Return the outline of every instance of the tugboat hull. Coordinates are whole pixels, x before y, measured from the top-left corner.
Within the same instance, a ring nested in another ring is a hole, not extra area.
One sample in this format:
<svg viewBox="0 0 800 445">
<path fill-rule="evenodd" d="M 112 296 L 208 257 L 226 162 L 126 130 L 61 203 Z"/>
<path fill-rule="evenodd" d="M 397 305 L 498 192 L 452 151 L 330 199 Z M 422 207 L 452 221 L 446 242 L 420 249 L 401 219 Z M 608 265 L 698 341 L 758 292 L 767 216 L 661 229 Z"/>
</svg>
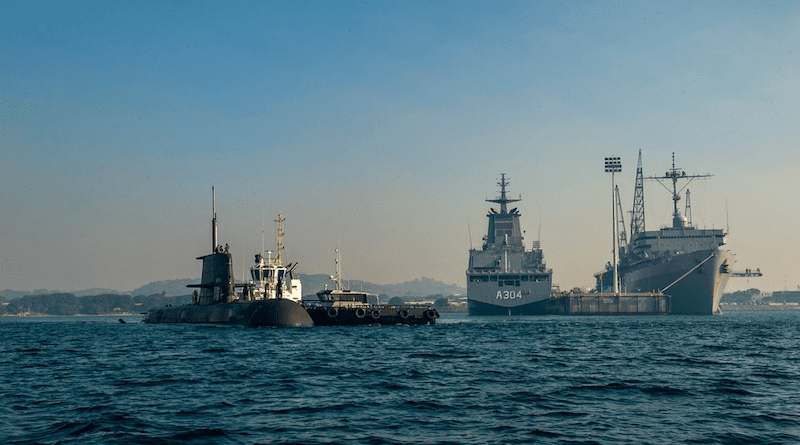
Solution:
<svg viewBox="0 0 800 445">
<path fill-rule="evenodd" d="M 363 325 L 432 325 L 439 316 L 438 312 L 434 309 L 429 307 L 398 307 L 389 305 L 373 307 L 338 307 L 319 304 L 305 307 L 315 326 L 340 326 Z"/>
</svg>

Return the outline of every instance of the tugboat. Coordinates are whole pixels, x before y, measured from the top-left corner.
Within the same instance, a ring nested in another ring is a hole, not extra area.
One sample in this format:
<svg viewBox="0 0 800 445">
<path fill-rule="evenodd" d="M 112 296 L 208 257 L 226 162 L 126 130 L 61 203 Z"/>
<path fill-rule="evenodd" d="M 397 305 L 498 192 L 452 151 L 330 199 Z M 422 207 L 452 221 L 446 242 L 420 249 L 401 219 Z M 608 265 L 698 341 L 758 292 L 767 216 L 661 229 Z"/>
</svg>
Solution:
<svg viewBox="0 0 800 445">
<path fill-rule="evenodd" d="M 287 298 L 282 298 L 284 289 L 283 278 L 287 269 L 272 262 L 268 263 L 261 262 L 257 264 L 261 271 L 278 272 L 268 276 L 274 278 L 276 284 L 268 287 L 265 281 L 260 281 L 258 286 L 253 282 L 247 285 L 240 285 L 247 290 L 240 296 L 235 291 L 232 258 L 227 245 L 223 247 L 217 243 L 217 225 L 214 187 L 212 187 L 212 205 L 213 209 L 212 230 L 212 254 L 198 257 L 203 263 L 201 283 L 186 286 L 201 289 L 193 291 L 193 303 L 176 307 L 152 308 L 145 313 L 142 321 L 146 323 L 211 323 L 244 325 L 250 327 L 310 327 L 314 324 L 306 310 L 295 300 Z"/>
<path fill-rule="evenodd" d="M 432 325 L 440 315 L 436 309 L 429 305 L 423 304 L 382 305 L 378 303 L 376 297 L 366 292 L 345 289 L 341 282 L 340 274 L 339 252 L 337 248 L 336 253 L 336 275 L 329 277 L 336 285 L 335 289 L 324 289 L 316 293 L 319 301 L 304 301 L 303 305 L 316 326 L 384 325 Z M 370 301 L 375 297 L 376 305 Z"/>
<path fill-rule="evenodd" d="M 255 254 L 255 263 L 250 269 L 250 279 L 249 283 L 241 285 L 243 289 L 243 299 L 250 301 L 280 298 L 288 299 L 300 303 L 302 299 L 302 288 L 300 280 L 295 276 L 294 271 L 300 263 L 291 263 L 284 267 L 282 262 L 283 238 L 282 222 L 286 219 L 279 213 L 277 221 L 277 233 L 276 237 L 277 247 L 274 256 L 272 251 L 264 252 L 262 239 L 262 253 Z"/>
</svg>

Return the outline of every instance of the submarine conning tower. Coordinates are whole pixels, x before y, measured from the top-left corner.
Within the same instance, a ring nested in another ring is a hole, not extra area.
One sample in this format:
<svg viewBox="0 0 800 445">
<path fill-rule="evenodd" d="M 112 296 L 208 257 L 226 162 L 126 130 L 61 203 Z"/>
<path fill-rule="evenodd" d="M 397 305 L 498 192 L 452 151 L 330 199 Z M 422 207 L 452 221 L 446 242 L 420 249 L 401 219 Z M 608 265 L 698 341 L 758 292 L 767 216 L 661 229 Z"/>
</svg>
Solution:
<svg viewBox="0 0 800 445">
<path fill-rule="evenodd" d="M 217 223 L 215 207 L 215 191 L 212 185 L 212 210 L 213 214 L 212 225 L 212 239 L 213 253 L 196 258 L 203 261 L 201 283 L 186 285 L 190 288 L 200 288 L 199 296 L 193 300 L 193 304 L 205 305 L 232 302 L 237 298 L 234 288 L 234 282 L 232 258 L 227 245 L 223 247 L 217 244 Z"/>
<path fill-rule="evenodd" d="M 501 173 L 501 181 L 497 183 L 500 187 L 500 196 L 495 199 L 488 199 L 485 201 L 500 204 L 500 208 L 499 212 L 492 207 L 487 215 L 489 219 L 487 235 L 484 239 L 484 250 L 502 247 L 506 247 L 515 250 L 523 251 L 524 247 L 519 218 L 520 214 L 516 208 L 507 211 L 507 204 L 519 201 L 522 199 L 511 199 L 506 196 L 506 188 L 509 184 L 504 173 Z"/>
</svg>

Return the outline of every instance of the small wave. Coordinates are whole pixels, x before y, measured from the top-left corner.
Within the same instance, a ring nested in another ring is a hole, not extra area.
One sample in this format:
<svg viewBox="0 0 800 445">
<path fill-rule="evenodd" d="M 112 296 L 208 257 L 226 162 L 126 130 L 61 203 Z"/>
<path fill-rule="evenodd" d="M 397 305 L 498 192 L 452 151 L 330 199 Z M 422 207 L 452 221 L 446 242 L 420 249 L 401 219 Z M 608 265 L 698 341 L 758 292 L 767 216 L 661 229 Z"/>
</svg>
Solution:
<svg viewBox="0 0 800 445">
<path fill-rule="evenodd" d="M 409 355 L 409 357 L 414 358 L 425 358 L 429 359 L 431 358 L 438 359 L 442 359 L 453 358 L 455 357 L 449 354 L 433 353 L 427 352 L 429 353 L 413 353 Z"/>
<path fill-rule="evenodd" d="M 90 432 L 100 427 L 100 425 L 96 424 L 93 422 L 89 422 L 89 423 L 69 433 L 70 436 L 78 436 L 88 432 Z"/>
<path fill-rule="evenodd" d="M 570 389 L 577 390 L 590 390 L 594 391 L 615 390 L 624 390 L 635 389 L 637 387 L 622 383 L 615 382 L 605 385 L 591 385 L 571 386 Z"/>
<path fill-rule="evenodd" d="M 544 416 L 553 417 L 583 417 L 589 415 L 586 413 L 581 412 L 559 411 L 555 411 L 548 413 L 544 414 Z"/>
<path fill-rule="evenodd" d="M 759 377 L 767 379 L 781 379 L 794 380 L 795 376 L 784 373 L 777 371 L 772 370 L 768 370 L 764 372 L 757 372 L 752 375 L 755 377 Z"/>
<path fill-rule="evenodd" d="M 527 433 L 529 435 L 552 438 L 563 436 L 561 434 L 553 432 L 540 430 L 537 429 Z"/>
<path fill-rule="evenodd" d="M 82 406 L 74 408 L 69 411 L 78 412 L 87 412 L 100 411 L 104 411 L 109 408 L 108 407 L 104 405 L 98 405 L 94 406 Z"/>
<path fill-rule="evenodd" d="M 640 391 L 649 394 L 654 395 L 677 396 L 682 396 L 691 394 L 684 390 L 676 388 L 668 387 L 656 386 L 645 388 Z"/>
<path fill-rule="evenodd" d="M 281 414 L 290 414 L 294 413 L 311 414 L 332 411 L 338 413 L 341 411 L 356 408 L 362 408 L 362 404 L 337 404 L 335 405 L 316 407 L 302 406 L 290 408 L 281 408 L 271 411 L 272 413 Z"/>
<path fill-rule="evenodd" d="M 188 441 L 196 439 L 203 439 L 225 437 L 228 435 L 220 428 L 214 428 L 212 429 L 200 429 L 178 433 L 171 436 L 168 439 L 172 441 Z"/>
<path fill-rule="evenodd" d="M 755 445 L 759 445 L 764 444 L 764 445 L 777 443 L 775 437 L 765 436 L 737 431 L 727 432 L 721 434 L 715 438 L 714 443 L 742 445 L 740 444 Z M 782 443 L 793 443 L 791 442 L 779 441 Z"/>
<path fill-rule="evenodd" d="M 443 409 L 447 409 L 450 407 L 447 405 L 442 405 L 432 401 L 424 400 L 420 401 L 410 400 L 400 404 L 406 406 L 417 408 L 429 409 L 434 410 Z"/>
</svg>

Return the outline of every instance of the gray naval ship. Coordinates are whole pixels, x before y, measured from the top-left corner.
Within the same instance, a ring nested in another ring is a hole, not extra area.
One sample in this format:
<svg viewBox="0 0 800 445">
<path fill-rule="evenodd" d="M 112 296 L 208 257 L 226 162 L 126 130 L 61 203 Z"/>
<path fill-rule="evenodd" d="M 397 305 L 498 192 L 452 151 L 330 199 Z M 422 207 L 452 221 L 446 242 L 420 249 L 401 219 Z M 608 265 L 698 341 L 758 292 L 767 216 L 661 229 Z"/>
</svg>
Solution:
<svg viewBox="0 0 800 445">
<path fill-rule="evenodd" d="M 501 174 L 500 187 L 500 197 L 486 201 L 499 204 L 499 210 L 492 207 L 487 215 L 489 220 L 487 234 L 483 239 L 482 250 L 470 249 L 469 264 L 466 274 L 467 283 L 468 310 L 470 315 L 539 315 L 549 313 L 549 305 L 552 289 L 552 270 L 546 267 L 539 241 L 534 242 L 530 251 L 525 251 L 517 208 L 507 209 L 509 203 L 521 200 L 507 198 L 507 182 L 505 174 Z"/>
<path fill-rule="evenodd" d="M 672 168 L 662 176 L 643 178 L 640 150 L 636 178 L 636 185 L 631 225 L 631 238 L 627 246 L 621 243 L 618 269 L 620 288 L 625 292 L 661 292 L 671 296 L 671 314 L 708 315 L 719 312 L 719 303 L 731 272 L 730 268 L 734 261 L 734 255 L 722 247 L 726 244 L 727 229 L 699 229 L 692 225 L 690 219 L 680 213 L 678 206 L 682 191 L 692 179 L 710 177 L 710 175 L 687 175 L 685 171 L 676 168 L 673 155 Z M 673 206 L 672 225 L 653 231 L 645 231 L 643 179 L 657 180 L 669 190 L 662 181 L 671 182 Z M 603 271 L 595 274 L 598 292 L 613 288 L 613 267 L 609 263 Z M 687 188 L 687 215 L 691 215 L 690 194 Z M 677 186 L 679 181 L 686 181 L 680 191 Z"/>
</svg>

